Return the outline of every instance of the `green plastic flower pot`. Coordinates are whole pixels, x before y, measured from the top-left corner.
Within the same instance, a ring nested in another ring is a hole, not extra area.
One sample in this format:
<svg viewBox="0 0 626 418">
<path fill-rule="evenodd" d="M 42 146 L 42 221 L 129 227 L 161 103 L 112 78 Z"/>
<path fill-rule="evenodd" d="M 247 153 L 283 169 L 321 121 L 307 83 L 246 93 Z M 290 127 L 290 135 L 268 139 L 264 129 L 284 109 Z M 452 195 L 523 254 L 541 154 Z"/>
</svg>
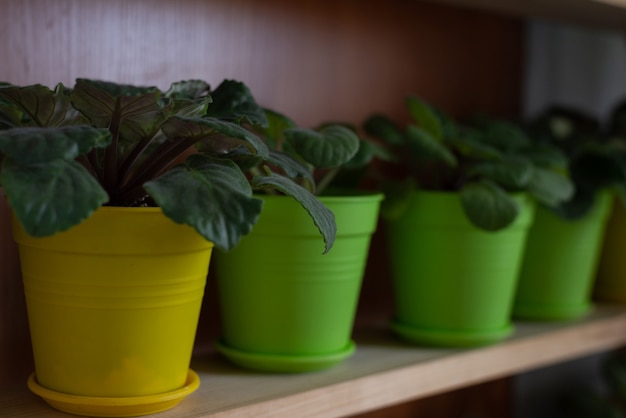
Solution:
<svg viewBox="0 0 626 418">
<path fill-rule="evenodd" d="M 626 248 L 626 207 L 621 200 L 615 199 L 612 211 L 607 224 L 598 268 L 598 272 L 594 288 L 594 297 L 599 300 L 626 304 L 626 258 L 624 255 L 624 248 Z"/>
<path fill-rule="evenodd" d="M 496 232 L 489 232 L 479 229 L 470 223 L 461 206 L 460 196 L 455 193 L 417 191 L 412 194 L 408 207 L 401 216 L 386 223 L 394 288 L 395 314 L 391 324 L 392 330 L 409 342 L 425 345 L 457 347 L 488 344 L 504 339 L 512 333 L 511 310 L 528 229 L 533 219 L 534 204 L 527 195 L 515 195 L 521 207 L 521 213 L 510 226 Z"/>
<path fill-rule="evenodd" d="M 562 219 L 549 209 L 541 207 L 537 208 L 534 223 L 530 230 L 514 305 L 514 316 L 521 319 L 540 320 L 565 320 L 578 318 L 588 313 L 592 307 L 591 295 L 596 272 L 605 229 L 612 201 L 610 193 L 603 193 L 598 196 L 591 212 L 581 219 L 570 221 Z"/>
<path fill-rule="evenodd" d="M 237 365 L 251 369 L 275 372 L 306 372 L 330 367 L 342 361 L 353 353 L 355 348 L 351 335 L 359 293 L 368 255 L 371 236 L 375 231 L 382 194 L 339 197 L 323 197 L 319 199 L 335 214 L 338 229 L 336 241 L 330 252 L 323 255 L 323 240 L 306 211 L 293 199 L 281 196 L 264 196 L 264 209 L 251 234 L 247 236 L 229 253 L 216 252 L 215 259 L 223 333 L 217 345 L 219 351 Z"/>
</svg>

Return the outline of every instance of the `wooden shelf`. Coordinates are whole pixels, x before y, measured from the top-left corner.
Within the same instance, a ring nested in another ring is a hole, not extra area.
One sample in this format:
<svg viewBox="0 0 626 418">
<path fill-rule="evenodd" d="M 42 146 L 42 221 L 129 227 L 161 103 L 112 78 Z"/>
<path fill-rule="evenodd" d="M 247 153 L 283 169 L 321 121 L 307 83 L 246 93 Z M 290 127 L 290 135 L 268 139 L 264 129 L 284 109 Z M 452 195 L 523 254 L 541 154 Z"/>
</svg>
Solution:
<svg viewBox="0 0 626 418">
<path fill-rule="evenodd" d="M 528 18 L 541 18 L 601 27 L 608 29 L 626 30 L 626 0 L 421 0 L 428 2 L 472 8 Z"/>
<path fill-rule="evenodd" d="M 236 368 L 214 354 L 199 356 L 193 361 L 193 368 L 201 375 L 202 386 L 174 409 L 153 416 L 157 418 L 244 417 L 340 417 L 363 412 L 463 387 L 595 353 L 626 346 L 626 306 L 601 305 L 585 319 L 563 323 L 517 323 L 514 337 L 495 345 L 473 349 L 428 349 L 405 344 L 389 334 L 384 325 L 360 330 L 356 333 L 358 349 L 354 356 L 336 367 L 326 371 L 305 374 L 287 375 L 253 373 Z M 69 415 L 52 410 L 24 387 L 0 392 L 0 408 L 3 417 L 61 418 Z"/>
</svg>

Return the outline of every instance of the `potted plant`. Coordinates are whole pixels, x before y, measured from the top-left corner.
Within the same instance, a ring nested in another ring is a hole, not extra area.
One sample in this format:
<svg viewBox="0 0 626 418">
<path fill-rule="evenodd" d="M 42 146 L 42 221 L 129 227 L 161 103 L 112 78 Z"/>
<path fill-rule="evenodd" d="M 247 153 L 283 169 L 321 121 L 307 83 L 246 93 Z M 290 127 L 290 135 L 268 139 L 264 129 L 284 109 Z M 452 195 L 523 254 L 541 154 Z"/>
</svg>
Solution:
<svg viewBox="0 0 626 418">
<path fill-rule="evenodd" d="M 222 334 L 217 346 L 220 352 L 237 365 L 256 370 L 276 372 L 304 372 L 329 368 L 349 357 L 356 350 L 351 335 L 361 284 L 366 264 L 371 236 L 376 228 L 382 194 L 361 192 L 358 187 L 359 171 L 366 167 L 374 155 L 375 148 L 360 139 L 352 129 L 341 124 L 326 124 L 316 129 L 301 128 L 284 115 L 267 109 L 269 127 L 258 131 L 268 145 L 274 170 L 281 170 L 315 194 L 335 214 L 337 230 L 333 251 L 323 255 L 313 225 L 305 212 L 283 196 L 273 193 L 258 194 L 264 202 L 264 209 L 252 232 L 229 252 L 217 251 L 215 261 L 222 321 Z M 266 162 L 248 168 L 252 173 L 267 170 Z"/>
<path fill-rule="evenodd" d="M 414 96 L 409 96 L 406 103 L 413 121 L 404 129 L 385 115 L 375 114 L 365 121 L 364 128 L 369 135 L 385 143 L 396 158 L 391 165 L 380 170 L 378 178 L 386 195 L 382 210 L 386 225 L 395 298 L 395 314 L 391 326 L 396 333 L 410 341 L 428 345 L 467 346 L 491 343 L 507 337 L 513 329 L 510 317 L 515 289 L 528 229 L 532 223 L 535 199 L 554 205 L 567 198 L 572 192 L 571 184 L 556 168 L 562 159 L 559 153 L 551 148 L 539 149 L 531 147 L 527 137 L 511 124 L 500 122 L 478 127 L 458 124 L 442 112 Z"/>
<path fill-rule="evenodd" d="M 606 225 L 612 204 L 611 188 L 624 187 L 626 179 L 623 163 L 617 158 L 615 153 L 602 139 L 599 121 L 579 110 L 554 106 L 528 122 L 527 131 L 534 141 L 558 147 L 567 157 L 567 172 L 575 186 L 575 193 L 571 198 L 554 207 L 537 206 L 535 221 L 530 230 L 514 307 L 514 315 L 520 318 L 540 320 L 564 320 L 577 318 L 588 313 L 592 306 L 591 298 Z"/>
<path fill-rule="evenodd" d="M 608 222 L 606 227 L 594 290 L 594 295 L 596 299 L 613 302 L 626 303 L 626 266 L 622 252 L 624 241 L 623 237 L 626 232 L 626 203 L 625 191 L 623 186 L 613 188 L 616 195 Z M 608 119 L 607 130 L 604 136 L 605 143 L 613 152 L 613 156 L 618 159 L 622 164 L 626 164 L 626 101 L 622 101 L 616 105 Z"/>
<path fill-rule="evenodd" d="M 36 369 L 28 384 L 32 390 L 56 408 L 82 415 L 142 415 L 173 407 L 200 383 L 189 365 L 212 246 L 229 250 L 252 228 L 262 210 L 263 201 L 253 195 L 253 188 L 274 188 L 294 198 L 303 206 L 324 238 L 327 251 L 332 245 L 335 233 L 334 216 L 311 193 L 288 178 L 266 170 L 248 178 L 233 156 L 239 149 L 258 161 L 271 158 L 267 146 L 247 126 L 267 125 L 265 114 L 243 83 L 227 79 L 214 89 L 199 79 L 174 83 L 168 91 L 78 78 L 72 90 L 60 84 L 53 90 L 41 85 L 21 87 L 4 84 L 0 89 L 0 151 L 2 158 L 0 181 L 14 216 L 14 236 L 19 246 Z"/>
</svg>

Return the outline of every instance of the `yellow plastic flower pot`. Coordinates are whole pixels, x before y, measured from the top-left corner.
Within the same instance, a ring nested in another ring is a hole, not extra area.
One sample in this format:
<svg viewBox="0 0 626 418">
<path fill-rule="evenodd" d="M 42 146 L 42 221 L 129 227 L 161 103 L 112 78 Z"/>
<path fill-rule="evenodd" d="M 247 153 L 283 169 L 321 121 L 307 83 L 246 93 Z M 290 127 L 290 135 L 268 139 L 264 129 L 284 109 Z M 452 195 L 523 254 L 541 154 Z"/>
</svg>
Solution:
<svg viewBox="0 0 626 418">
<path fill-rule="evenodd" d="M 210 258 L 213 246 L 188 226 L 174 223 L 157 208 L 129 208 L 103 207 L 83 223 L 67 231 L 45 238 L 34 238 L 25 233 L 18 222 L 14 221 L 14 236 L 19 248 L 35 363 L 35 375 L 29 380 L 29 387 L 55 408 L 80 415 L 99 416 L 137 416 L 161 411 L 173 407 L 198 386 L 198 377 L 189 367 Z"/>
</svg>

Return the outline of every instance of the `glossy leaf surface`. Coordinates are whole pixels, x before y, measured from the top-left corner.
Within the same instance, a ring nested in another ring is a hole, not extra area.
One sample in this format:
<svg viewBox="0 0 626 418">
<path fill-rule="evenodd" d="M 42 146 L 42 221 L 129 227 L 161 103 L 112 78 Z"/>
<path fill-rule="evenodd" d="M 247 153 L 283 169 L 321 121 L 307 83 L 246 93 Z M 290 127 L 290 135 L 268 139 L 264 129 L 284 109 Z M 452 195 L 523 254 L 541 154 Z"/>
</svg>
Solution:
<svg viewBox="0 0 626 418">
<path fill-rule="evenodd" d="M 236 164 L 228 160 L 223 160 L 197 155 L 191 155 L 184 164 L 173 168 L 160 177 L 145 184 L 145 188 L 166 215 L 176 222 L 191 225 L 204 237 L 219 247 L 227 250 L 233 248 L 243 236 L 249 233 L 256 222 L 261 211 L 262 201 L 253 197 L 248 181 Z"/>
</svg>

